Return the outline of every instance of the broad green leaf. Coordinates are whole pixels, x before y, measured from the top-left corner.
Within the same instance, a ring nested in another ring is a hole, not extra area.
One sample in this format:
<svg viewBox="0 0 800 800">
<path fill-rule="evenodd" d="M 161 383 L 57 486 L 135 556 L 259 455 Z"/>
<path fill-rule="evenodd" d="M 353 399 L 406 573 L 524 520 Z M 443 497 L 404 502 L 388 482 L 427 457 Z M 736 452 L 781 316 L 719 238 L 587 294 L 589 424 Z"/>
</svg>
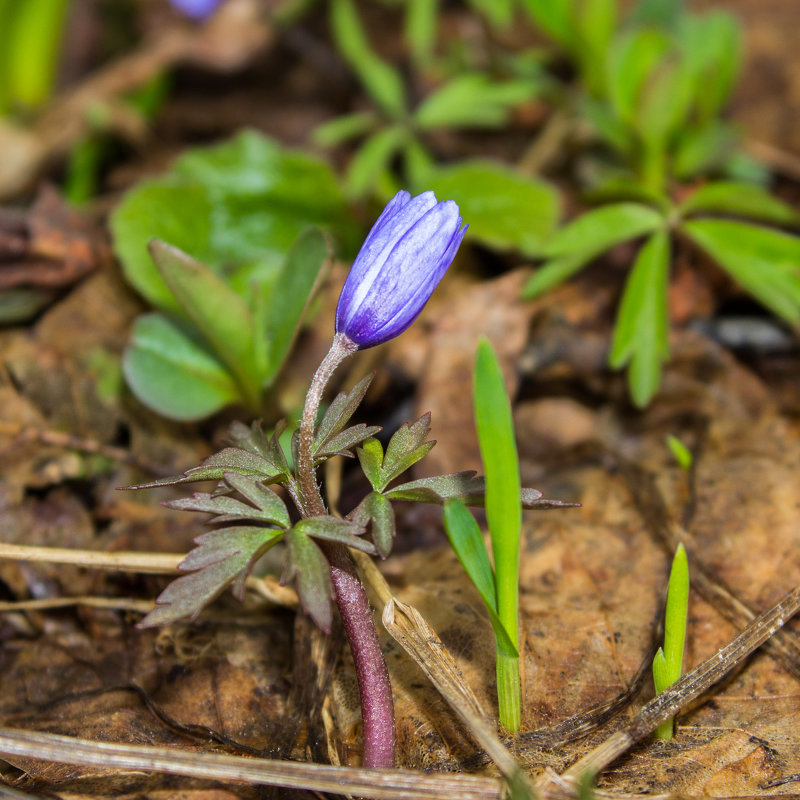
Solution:
<svg viewBox="0 0 800 800">
<path fill-rule="evenodd" d="M 474 388 L 475 419 L 481 455 L 486 476 L 486 509 L 494 558 L 497 594 L 497 613 L 513 643 L 517 645 L 519 560 L 521 528 L 521 484 L 511 407 L 500 366 L 488 340 L 482 339 L 478 346 L 475 365 Z"/>
<path fill-rule="evenodd" d="M 518 651 L 506 629 L 498 617 L 497 610 L 495 579 L 482 534 L 473 516 L 459 500 L 453 498 L 445 504 L 443 517 L 447 536 L 460 562 L 481 596 L 486 607 L 499 648 L 507 655 L 518 656 Z"/>
<path fill-rule="evenodd" d="M 405 130 L 399 126 L 392 126 L 381 130 L 369 137 L 361 146 L 350 161 L 345 177 L 345 184 L 348 194 L 352 197 L 361 197 L 374 189 L 378 182 L 381 173 L 387 170 L 390 161 L 401 147 L 406 136 Z"/>
<path fill-rule="evenodd" d="M 287 551 L 281 581 L 285 584 L 291 581 L 296 581 L 298 595 L 303 609 L 324 632 L 330 633 L 333 617 L 331 600 L 334 596 L 330 575 L 330 569 L 327 560 L 318 546 L 307 536 L 293 528 L 286 533 Z"/>
<path fill-rule="evenodd" d="M 495 249 L 515 249 L 526 255 L 534 255 L 539 252 L 544 242 L 552 233 L 560 212 L 559 197 L 554 187 L 547 182 L 535 180 L 522 175 L 507 167 L 488 161 L 469 160 L 437 171 L 431 175 L 426 186 L 417 188 L 435 189 L 437 196 L 455 200 L 459 205 L 462 216 L 471 225 L 467 235 Z"/>
<path fill-rule="evenodd" d="M 322 147 L 334 147 L 350 139 L 359 137 L 371 131 L 379 120 L 378 115 L 370 110 L 365 112 L 357 112 L 337 117 L 315 128 L 311 135 L 314 142 Z"/>
<path fill-rule="evenodd" d="M 745 223 L 725 220 L 699 219 L 684 222 L 681 228 L 693 241 L 716 261 L 752 295 L 776 314 L 793 323 L 800 321 L 800 237 Z"/>
<path fill-rule="evenodd" d="M 396 69 L 378 57 L 370 46 L 364 29 L 352 0 L 332 0 L 330 7 L 331 11 L 331 25 L 338 49 L 357 74 L 374 101 L 392 118 L 399 119 L 405 115 L 406 109 L 405 88 L 402 78 Z"/>
<path fill-rule="evenodd" d="M 622 121 L 608 102 L 583 94 L 578 99 L 578 105 L 581 116 L 593 127 L 597 135 L 611 147 L 623 155 L 630 156 L 634 153 L 636 145 L 635 139 L 629 127 Z"/>
<path fill-rule="evenodd" d="M 349 255 L 358 248 L 359 230 L 347 209 L 338 179 L 326 163 L 302 152 L 284 149 L 277 143 L 253 131 L 246 131 L 216 146 L 186 151 L 162 179 L 144 182 L 128 192 L 110 218 L 115 247 L 127 279 L 150 303 L 175 312 L 178 306 L 150 260 L 146 247 L 151 238 L 160 238 L 205 263 L 226 280 L 250 306 L 254 297 L 253 283 L 268 291 L 292 245 L 304 230 L 315 225 L 335 234 Z"/>
<path fill-rule="evenodd" d="M 414 112 L 415 123 L 423 130 L 445 127 L 462 127 L 495 128 L 506 124 L 513 108 L 535 96 L 541 88 L 541 82 L 523 79 L 500 83 L 492 80 L 484 73 L 464 73 L 453 78 L 427 97 Z"/>
<path fill-rule="evenodd" d="M 609 362 L 614 369 L 629 364 L 628 381 L 634 403 L 639 407 L 645 407 L 656 391 L 660 382 L 662 363 L 669 357 L 667 293 L 670 251 L 667 231 L 660 231 L 653 234 L 641 249 L 628 278 L 618 312 Z"/>
<path fill-rule="evenodd" d="M 651 232 L 665 224 L 664 215 L 651 207 L 636 203 L 618 203 L 604 206 L 588 211 L 559 230 L 549 239 L 542 253 L 550 259 L 567 255 L 579 254 L 588 260 L 597 256 L 616 245 Z"/>
<path fill-rule="evenodd" d="M 171 582 L 156 600 L 156 607 L 136 626 L 142 628 L 171 623 L 184 618 L 196 619 L 202 609 L 220 594 L 229 585 L 234 584 L 234 593 L 241 601 L 244 591 L 245 581 L 255 562 L 271 547 L 283 538 L 283 531 L 253 526 L 231 526 L 208 532 L 197 537 L 195 541 L 197 545 L 179 565 L 179 569 L 193 572 Z"/>
<path fill-rule="evenodd" d="M 115 252 L 121 263 L 124 277 L 152 305 L 167 311 L 180 312 L 179 305 L 157 269 L 147 249 L 149 241 L 155 238 L 164 240 L 203 261 L 210 261 L 212 252 L 209 223 L 212 213 L 212 204 L 205 189 L 198 185 L 188 185 L 174 179 L 142 182 L 128 192 L 109 218 Z"/>
<path fill-rule="evenodd" d="M 682 215 L 697 213 L 717 213 L 730 214 L 773 223 L 779 225 L 797 225 L 800 221 L 800 217 L 795 209 L 777 198 L 761 187 L 752 184 L 720 181 L 707 184 L 694 192 L 680 205 L 679 210 Z"/>
<path fill-rule="evenodd" d="M 665 33 L 651 28 L 636 28 L 619 37 L 609 51 L 606 66 L 606 89 L 617 115 L 628 124 L 633 124 L 644 87 L 652 71 L 670 48 L 670 41 Z"/>
<path fill-rule="evenodd" d="M 254 408 L 259 407 L 261 378 L 253 347 L 256 334 L 253 317 L 244 301 L 234 292 L 206 265 L 192 258 L 178 249 L 160 240 L 150 242 L 150 252 L 164 280 L 182 310 L 202 334 L 236 379 L 243 397 Z"/>
<path fill-rule="evenodd" d="M 675 29 L 685 12 L 686 0 L 638 0 L 631 9 L 626 22 L 632 26 L 655 26 L 666 30 Z"/>
<path fill-rule="evenodd" d="M 289 252 L 269 298 L 266 322 L 266 334 L 268 342 L 267 359 L 267 371 L 261 378 L 265 385 L 271 384 L 283 364 L 299 328 L 318 281 L 324 263 L 329 254 L 329 248 L 324 236 L 317 229 L 311 229 L 300 236 Z"/>
<path fill-rule="evenodd" d="M 430 177 L 436 169 L 436 163 L 434 157 L 420 140 L 413 137 L 408 137 L 403 144 L 403 166 L 410 185 L 415 186 L 427 186 Z M 387 191 L 387 197 L 391 195 Z"/>
<path fill-rule="evenodd" d="M 185 322 L 155 313 L 140 316 L 134 324 L 130 342 L 123 355 L 123 371 L 128 384 L 138 399 L 150 408 L 173 419 L 185 421 L 200 419 L 239 399 L 240 395 L 235 380 L 221 361 L 211 351 L 200 335 Z"/>
</svg>

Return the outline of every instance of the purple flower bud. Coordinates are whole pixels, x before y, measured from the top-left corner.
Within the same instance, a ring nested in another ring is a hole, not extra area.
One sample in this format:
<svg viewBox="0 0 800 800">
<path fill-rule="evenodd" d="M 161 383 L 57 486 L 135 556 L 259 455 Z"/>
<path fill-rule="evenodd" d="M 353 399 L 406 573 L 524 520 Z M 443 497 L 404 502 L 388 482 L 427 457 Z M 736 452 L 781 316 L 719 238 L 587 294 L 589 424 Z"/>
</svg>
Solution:
<svg viewBox="0 0 800 800">
<path fill-rule="evenodd" d="M 215 11 L 216 7 L 220 4 L 221 0 L 169 0 L 172 6 L 187 16 L 196 19 L 201 20 L 207 18 Z"/>
<path fill-rule="evenodd" d="M 457 204 L 453 201 L 437 202 L 434 191 L 427 191 L 413 198 L 407 191 L 400 191 L 388 204 L 368 235 L 351 268 L 339 299 L 336 315 L 336 332 L 347 337 L 361 349 L 378 345 L 404 332 L 417 317 L 453 260 L 467 228 L 461 226 L 462 221 Z"/>
</svg>

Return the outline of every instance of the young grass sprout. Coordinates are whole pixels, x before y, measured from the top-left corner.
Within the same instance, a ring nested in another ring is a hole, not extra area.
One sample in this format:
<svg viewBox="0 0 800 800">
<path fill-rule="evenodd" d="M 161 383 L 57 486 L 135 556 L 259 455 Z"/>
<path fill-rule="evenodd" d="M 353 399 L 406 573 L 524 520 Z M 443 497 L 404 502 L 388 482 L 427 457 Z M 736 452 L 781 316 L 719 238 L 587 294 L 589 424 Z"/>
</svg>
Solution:
<svg viewBox="0 0 800 800">
<path fill-rule="evenodd" d="M 669 580 L 666 609 L 663 647 L 658 649 L 653 662 L 653 674 L 656 694 L 660 694 L 679 679 L 681 675 L 687 624 L 689 585 L 688 559 L 683 544 L 679 544 L 674 557 Z M 655 738 L 668 740 L 673 738 L 674 728 L 674 719 L 669 719 L 658 727 L 654 733 Z"/>
</svg>

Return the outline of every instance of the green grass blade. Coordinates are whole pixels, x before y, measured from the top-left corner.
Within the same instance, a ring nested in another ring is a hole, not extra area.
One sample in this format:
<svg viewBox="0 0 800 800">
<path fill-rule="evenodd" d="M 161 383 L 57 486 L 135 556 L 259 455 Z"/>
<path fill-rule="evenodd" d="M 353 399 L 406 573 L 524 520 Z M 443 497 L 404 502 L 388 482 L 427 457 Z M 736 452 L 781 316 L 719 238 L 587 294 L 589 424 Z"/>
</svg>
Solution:
<svg viewBox="0 0 800 800">
<path fill-rule="evenodd" d="M 486 479 L 486 507 L 495 565 L 498 615 L 514 641 L 517 645 L 518 609 L 518 577 L 521 528 L 521 488 L 517 453 L 511 407 L 498 361 L 489 341 L 484 339 L 479 343 L 476 360 L 474 393 L 476 426 Z"/>
<path fill-rule="evenodd" d="M 666 609 L 664 647 L 664 656 L 668 669 L 670 684 L 680 679 L 684 651 L 687 623 L 689 588 L 689 575 L 687 555 L 683 544 L 679 544 L 674 557 L 670 574 Z"/>
</svg>

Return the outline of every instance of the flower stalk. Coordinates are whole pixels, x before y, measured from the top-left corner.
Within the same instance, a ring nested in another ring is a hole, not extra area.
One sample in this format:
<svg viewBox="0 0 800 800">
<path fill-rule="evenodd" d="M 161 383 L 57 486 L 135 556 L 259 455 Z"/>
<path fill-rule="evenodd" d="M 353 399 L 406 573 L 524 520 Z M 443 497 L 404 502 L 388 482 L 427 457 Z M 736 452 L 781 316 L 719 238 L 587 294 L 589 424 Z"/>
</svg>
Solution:
<svg viewBox="0 0 800 800">
<path fill-rule="evenodd" d="M 363 766 L 371 768 L 390 768 L 394 766 L 395 731 L 393 697 L 387 668 L 375 627 L 371 607 L 364 588 L 360 581 L 353 561 L 344 545 L 328 542 L 322 547 L 330 565 L 330 574 L 336 601 L 353 657 L 359 689 L 363 724 Z M 316 419 L 325 387 L 336 368 L 358 348 L 344 333 L 337 333 L 329 351 L 316 371 L 307 394 L 299 433 L 297 475 L 301 490 L 303 517 L 327 514 L 317 483 L 312 450 Z"/>
</svg>

